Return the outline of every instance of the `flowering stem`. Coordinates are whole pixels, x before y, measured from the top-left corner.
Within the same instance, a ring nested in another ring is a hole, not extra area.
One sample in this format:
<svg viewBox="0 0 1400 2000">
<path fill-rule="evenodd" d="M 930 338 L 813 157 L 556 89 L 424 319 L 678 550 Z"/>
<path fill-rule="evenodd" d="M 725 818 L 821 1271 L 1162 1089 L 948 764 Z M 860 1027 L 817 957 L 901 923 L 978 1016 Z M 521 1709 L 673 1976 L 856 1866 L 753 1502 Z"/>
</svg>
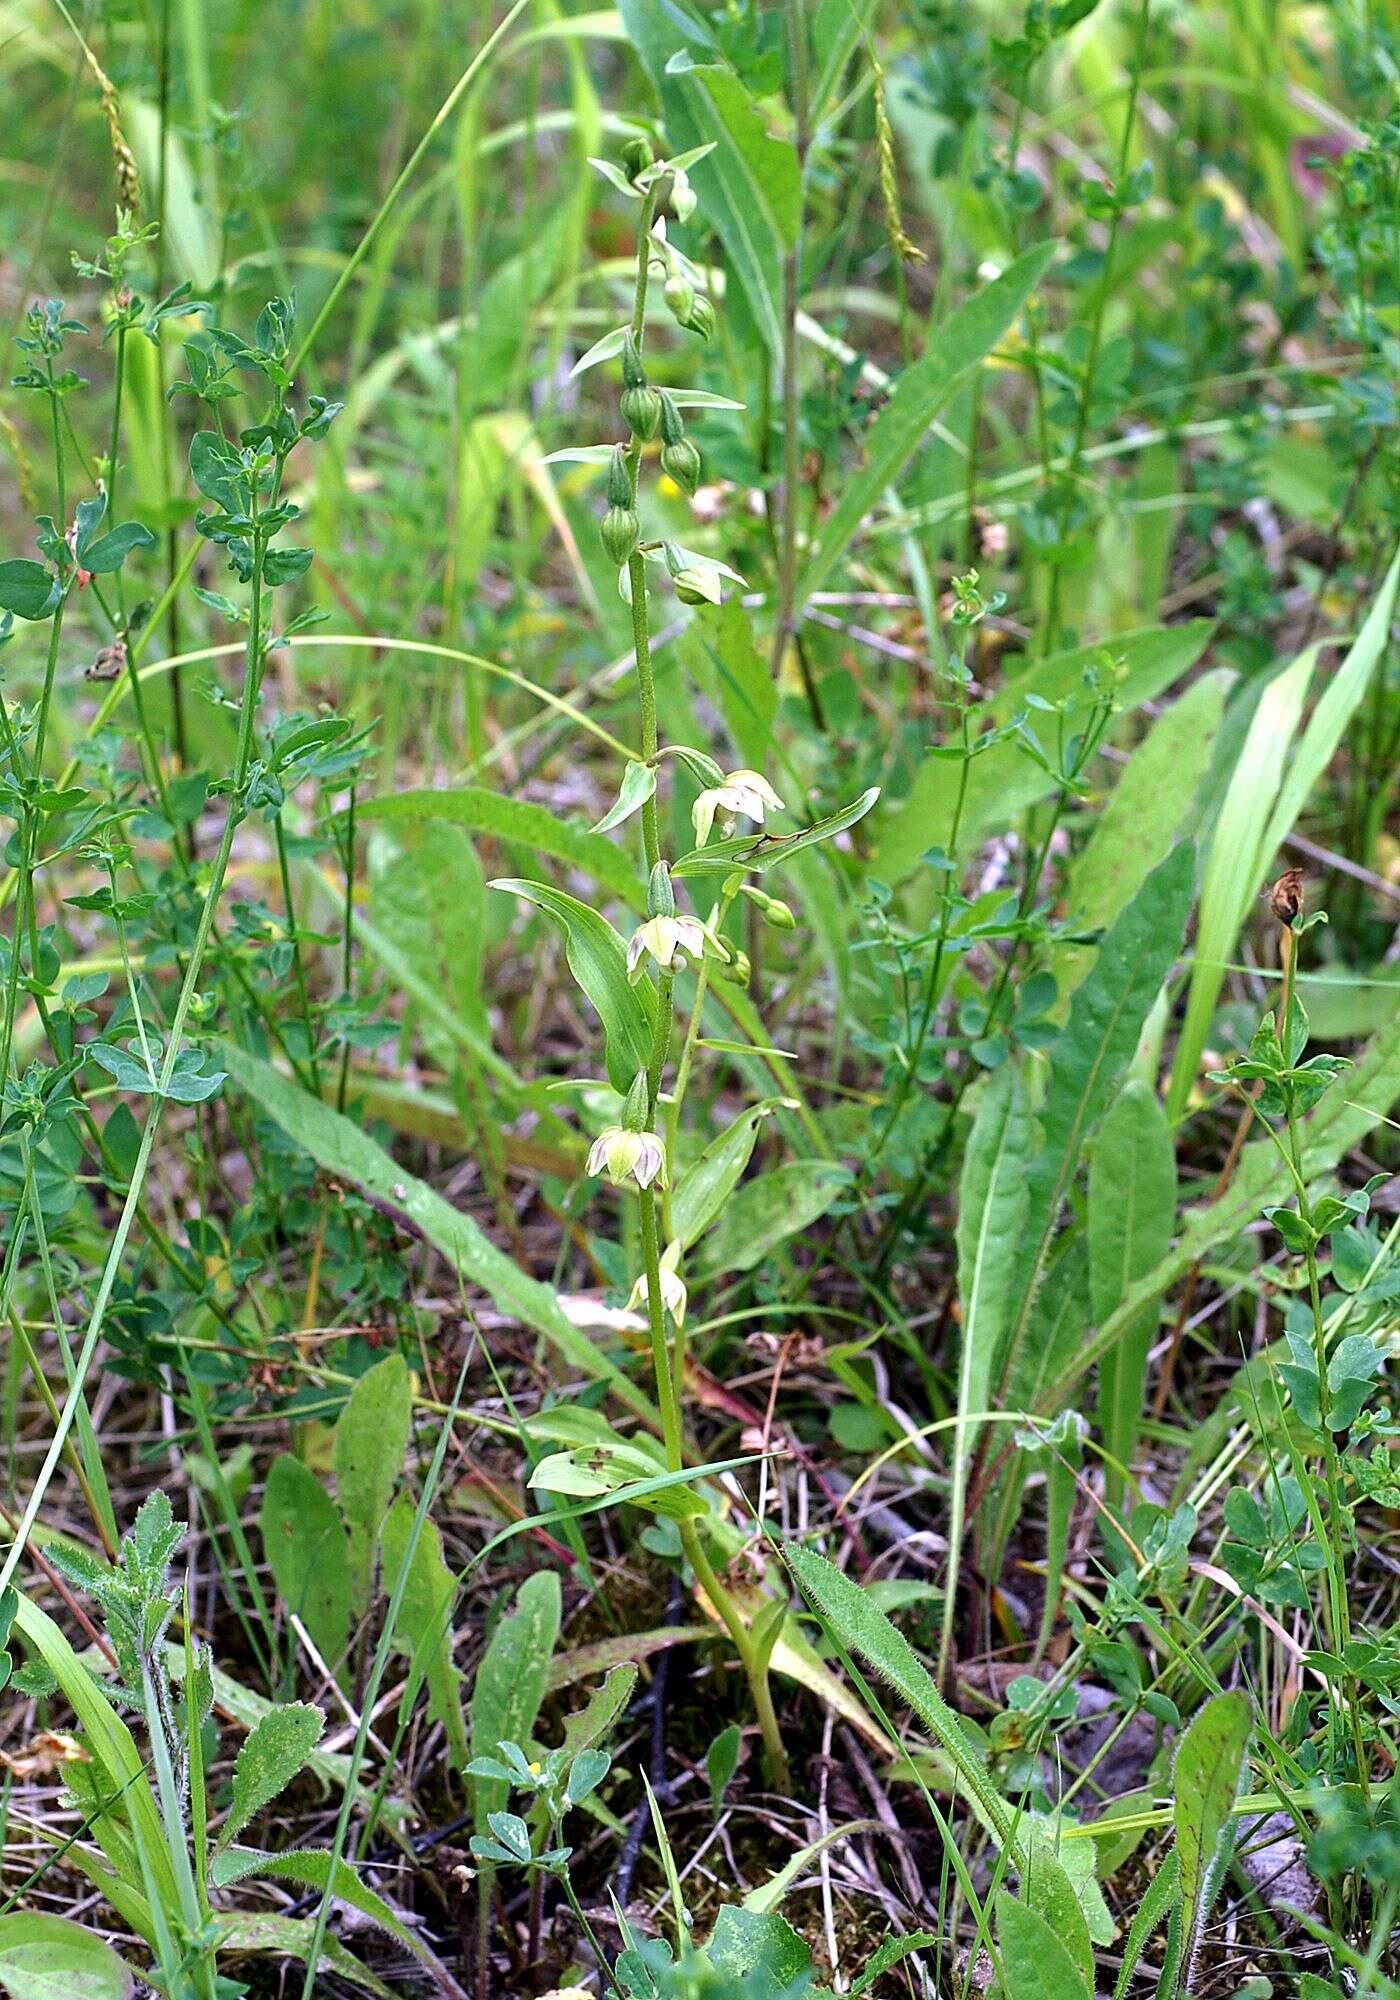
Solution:
<svg viewBox="0 0 1400 2000">
<path fill-rule="evenodd" d="M 668 1471 L 684 1469 L 684 1338 L 663 1304 L 656 1191 L 650 1185 L 639 1192 L 642 1254 L 653 1365 Z M 698 1583 L 726 1629 L 744 1668 L 764 1744 L 765 1769 L 771 1784 L 787 1788 L 788 1766 L 769 1687 L 766 1657 L 761 1659 L 735 1598 L 716 1573 L 693 1520 L 679 1523 L 681 1545 Z M 627 562 L 640 712 L 642 761 L 654 764 L 660 750 L 647 609 L 645 557 L 634 548 Z M 657 977 L 655 1028 L 647 1069 L 647 1123 L 654 1132 L 661 1086 L 673 1026 L 674 980 L 668 971 Z M 656 192 L 650 188 L 644 198 L 640 223 L 631 337 L 638 356 L 643 342 Z M 682 1051 L 676 1100 L 684 1093 L 707 983 L 707 964 L 702 958 L 697 974 L 697 991 Z M 655 795 L 645 801 L 640 814 L 648 879 L 662 857 Z M 637 506 L 642 440 L 635 434 L 625 456 L 634 514 Z M 665 1139 L 668 1156 L 676 1138 L 678 1101 L 667 1117 Z"/>
</svg>

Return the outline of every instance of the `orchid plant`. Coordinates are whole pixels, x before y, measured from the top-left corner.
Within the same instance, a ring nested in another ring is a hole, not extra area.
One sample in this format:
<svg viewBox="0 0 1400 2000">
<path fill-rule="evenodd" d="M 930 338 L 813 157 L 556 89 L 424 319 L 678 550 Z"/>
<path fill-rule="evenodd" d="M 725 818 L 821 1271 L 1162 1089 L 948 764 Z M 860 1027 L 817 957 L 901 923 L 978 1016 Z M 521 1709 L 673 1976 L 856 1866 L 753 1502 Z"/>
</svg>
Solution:
<svg viewBox="0 0 1400 2000">
<path fill-rule="evenodd" d="M 650 636 L 651 578 L 668 580 L 681 605 L 715 604 L 743 578 L 712 557 L 668 540 L 644 539 L 639 500 L 642 472 L 654 449 L 659 471 L 683 493 L 695 495 L 703 465 L 680 412 L 687 396 L 653 385 L 646 367 L 648 311 L 657 274 L 668 314 L 678 327 L 708 341 L 715 323 L 704 275 L 668 234 L 668 216 L 683 225 L 696 205 L 688 174 L 710 147 L 664 160 L 641 138 L 625 147 L 621 164 L 594 162 L 611 185 L 640 207 L 632 317 L 583 356 L 579 369 L 621 357 L 623 442 L 554 454 L 607 466 L 600 537 L 631 613 L 642 743 L 623 774 L 617 801 L 593 830 L 610 832 L 639 816 L 645 909 L 626 944 L 605 918 L 553 890 L 545 901 L 533 884 L 502 884 L 530 896 L 593 948 L 570 958 L 607 1031 L 609 1080 L 622 1102 L 621 1113 L 592 1141 L 586 1171 L 636 1195 L 640 1261 L 628 1305 L 646 1314 L 661 1433 L 657 1473 L 671 1476 L 666 1491 L 637 1493 L 638 1447 L 623 1445 L 600 1420 L 587 1445 L 554 1453 L 537 1468 L 531 1483 L 552 1493 L 616 1493 L 668 1515 L 698 1589 L 728 1633 L 746 1673 L 771 1781 L 784 1782 L 788 1766 L 769 1685 L 769 1667 L 787 1605 L 732 1580 L 736 1535 L 686 1476 L 694 1458 L 685 1418 L 686 1253 L 713 1223 L 748 1162 L 760 1120 L 751 1105 L 686 1174 L 676 1174 L 677 1137 L 712 978 L 742 984 L 749 974 L 747 955 L 723 935 L 730 911 L 741 896 L 777 931 L 795 926 L 791 907 L 748 878 L 815 842 L 843 831 L 870 808 L 876 793 L 789 835 L 769 831 L 786 804 L 762 771 L 724 768 L 702 748 L 660 742 Z M 696 847 L 675 865 L 663 852 L 656 792 L 661 773 L 679 765 L 701 786 L 691 811 Z M 719 876 L 721 886 L 708 913 L 682 906 L 687 885 Z M 687 1020 L 669 1089 L 679 979 L 689 980 Z"/>
</svg>

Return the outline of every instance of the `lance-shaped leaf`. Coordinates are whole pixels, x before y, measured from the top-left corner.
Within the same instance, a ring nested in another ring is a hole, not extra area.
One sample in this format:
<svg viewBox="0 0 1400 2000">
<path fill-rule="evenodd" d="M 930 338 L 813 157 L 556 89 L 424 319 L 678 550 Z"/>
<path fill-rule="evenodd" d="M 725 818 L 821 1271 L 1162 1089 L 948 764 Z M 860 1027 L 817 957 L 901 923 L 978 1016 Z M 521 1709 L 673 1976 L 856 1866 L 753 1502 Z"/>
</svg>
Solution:
<svg viewBox="0 0 1400 2000">
<path fill-rule="evenodd" d="M 1035 1148 L 1035 1131 L 1018 1072 L 1009 1062 L 993 1074 L 983 1091 L 970 1134 L 960 1183 L 957 1231 L 958 1281 L 962 1318 L 956 1425 L 952 1448 L 947 1605 L 940 1648 L 940 1676 L 948 1656 L 956 1610 L 968 1471 L 981 1429 L 974 1415 L 987 1407 L 995 1358 L 1003 1345 L 1011 1309 L 1011 1281 L 1027 1210 L 1026 1172 Z"/>
<path fill-rule="evenodd" d="M 1084 1144 L 1112 1098 L 1134 1054 L 1146 1017 L 1179 951 L 1194 889 L 1194 848 L 1184 841 L 1151 875 L 1101 944 L 1097 963 L 1074 995 L 1068 1022 L 1052 1047 L 1050 1081 L 1041 1115 L 1042 1147 L 1027 1173 L 1026 1237 L 1015 1271 L 1015 1307 L 995 1379 L 999 1386 L 1016 1374 L 1040 1283 Z"/>
<path fill-rule="evenodd" d="M 1153 1089 L 1136 1077 L 1126 1083 L 1104 1119 L 1094 1143 L 1090 1164 L 1087 1226 L 1092 1310 L 1095 1322 L 1101 1324 L 1128 1293 L 1134 1282 L 1169 1253 L 1173 1233 L 1177 1187 L 1174 1150 L 1169 1126 Z M 1124 1488 L 1121 1467 L 1131 1466 L 1143 1403 L 1148 1357 L 1158 1321 L 1157 1308 L 1148 1305 L 1123 1331 L 1118 1346 L 1101 1360 L 1099 1375 L 1099 1421 L 1110 1460 L 1106 1469 L 1106 1494 L 1115 1506 Z"/>
<path fill-rule="evenodd" d="M 221 1848 L 234 1839 L 268 1803 L 277 1797 L 305 1766 L 325 1727 L 322 1711 L 305 1703 L 293 1703 L 272 1709 L 259 1719 L 240 1747 L 235 1761 L 232 1802 L 218 1841 Z"/>
<path fill-rule="evenodd" d="M 1188 1985 L 1199 1938 L 1218 1889 L 1229 1844 L 1233 1810 L 1245 1770 L 1252 1719 L 1249 1698 L 1241 1689 L 1215 1697 L 1204 1705 L 1181 1740 L 1174 1767 L 1177 1852 L 1186 1933 L 1185 1961 Z"/>
<path fill-rule="evenodd" d="M 1008 332 L 1049 265 L 1056 246 L 1046 243 L 1023 253 L 995 280 L 931 333 L 925 353 L 897 378 L 889 399 L 865 438 L 861 467 L 843 485 L 835 507 L 819 529 L 795 591 L 795 609 L 800 609 L 822 585 L 853 543 L 869 510 L 901 472 L 954 392 Z"/>
<path fill-rule="evenodd" d="M 614 1088 L 625 1094 L 638 1071 L 645 1068 L 650 1059 L 656 1003 L 654 987 L 645 979 L 634 986 L 628 982 L 625 945 L 617 931 L 603 915 L 573 896 L 546 884 L 520 879 L 495 880 L 490 887 L 522 897 L 550 915 L 564 930 L 569 968 L 599 1015 L 605 1032 L 607 1072 Z"/>
</svg>

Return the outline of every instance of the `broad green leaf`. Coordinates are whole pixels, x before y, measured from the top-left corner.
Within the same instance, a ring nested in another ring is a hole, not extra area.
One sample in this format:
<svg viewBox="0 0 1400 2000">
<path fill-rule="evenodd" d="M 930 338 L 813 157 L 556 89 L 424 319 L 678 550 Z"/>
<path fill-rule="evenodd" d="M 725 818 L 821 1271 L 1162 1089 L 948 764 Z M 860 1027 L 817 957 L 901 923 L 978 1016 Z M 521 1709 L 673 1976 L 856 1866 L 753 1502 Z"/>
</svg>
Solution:
<svg viewBox="0 0 1400 2000">
<path fill-rule="evenodd" d="M 1190 1966 L 1194 1943 L 1214 1901 L 1224 1861 L 1233 1808 L 1245 1774 L 1252 1719 L 1249 1698 L 1241 1689 L 1214 1697 L 1203 1706 L 1179 1742 L 1174 1768 L 1176 1847 L 1187 1940 L 1186 1961 Z"/>
<path fill-rule="evenodd" d="M 1288 751 L 1299 722 L 1319 651 L 1311 646 L 1263 689 L 1212 833 L 1204 867 L 1191 983 L 1166 1102 L 1167 1116 L 1174 1125 L 1183 1117 L 1211 1029 L 1216 1004 L 1247 910 L 1259 892 L 1272 851 L 1263 850 L 1264 835 L 1283 776 Z"/>
<path fill-rule="evenodd" d="M 138 523 L 127 522 L 89 544 L 82 553 L 81 568 L 93 574 L 110 574 L 120 569 L 133 549 L 152 546 L 156 538 L 148 529 Z"/>
<path fill-rule="evenodd" d="M 686 1248 L 693 1244 L 722 1210 L 731 1196 L 750 1160 L 761 1122 L 778 1108 L 779 1100 L 769 1100 L 747 1107 L 717 1139 L 711 1141 L 697 1160 L 685 1170 L 674 1192 L 670 1222 L 673 1236 Z"/>
<path fill-rule="evenodd" d="M 405 1493 L 393 1504 L 383 1522 L 381 1556 L 386 1587 L 393 1588 L 407 1558 L 408 1570 L 395 1633 L 396 1640 L 412 1655 L 411 1675 L 427 1684 L 431 1712 L 443 1725 L 454 1762 L 461 1768 L 469 1756 L 461 1698 L 461 1677 L 453 1662 L 453 1612 L 457 1591 L 456 1577 L 443 1559 L 440 1530 L 432 1519 L 425 1519 L 409 1554 L 416 1509 Z"/>
<path fill-rule="evenodd" d="M 737 1981 L 752 1982 L 753 1991 L 781 1996 L 811 1965 L 811 1951 L 785 1919 L 775 1912 L 759 1912 L 737 1906 L 725 1906 L 719 1911 L 705 1952 L 711 1964 Z"/>
<path fill-rule="evenodd" d="M 682 56 L 667 64 L 670 76 L 684 76 L 699 86 L 713 113 L 712 133 L 718 142 L 710 159 L 711 169 L 724 184 L 728 197 L 750 218 L 761 215 L 765 229 L 788 252 L 797 245 L 802 222 L 802 185 L 797 153 L 791 141 L 770 132 L 761 109 L 735 71 L 713 64 L 689 65 Z"/>
<path fill-rule="evenodd" d="M 219 1837 L 220 1848 L 232 1841 L 266 1805 L 278 1796 L 306 1764 L 324 1730 L 324 1716 L 318 1708 L 305 1703 L 291 1703 L 272 1709 L 261 1717 L 240 1746 L 235 1761 L 232 1801 Z"/>
<path fill-rule="evenodd" d="M 46 618 L 58 603 L 59 592 L 56 577 L 48 568 L 30 559 L 16 559 L 0 563 L 0 611 L 7 611 L 32 622 Z"/>
<path fill-rule="evenodd" d="M 220 1956 L 263 1955 L 291 1957 L 306 1964 L 316 1943 L 317 1927 L 313 1918 L 290 1917 L 277 1912 L 236 1908 L 219 1912 Z M 358 1989 L 376 1996 L 376 2000 L 396 2000 L 392 1991 L 331 1933 L 327 1930 L 320 1943 L 320 1965 Z"/>
<path fill-rule="evenodd" d="M 1019 1892 L 1022 1904 L 1050 1926 L 1085 1986 L 1092 1990 L 1094 1975 L 1093 1942 L 1080 1898 L 1080 1892 L 1052 1844 L 1053 1836 L 1045 1829 L 1045 1837 L 1032 1842 Z M 1087 1843 L 1077 1843 L 1082 1850 Z"/>
<path fill-rule="evenodd" d="M 1105 1116 L 1093 1144 L 1089 1169 L 1087 1226 L 1092 1310 L 1095 1322 L 1101 1325 L 1128 1294 L 1134 1282 L 1169 1253 L 1174 1230 L 1177 1183 L 1172 1134 L 1154 1091 L 1139 1079 L 1130 1077 Z M 1101 1360 L 1099 1372 L 1099 1422 L 1107 1451 L 1125 1467 L 1131 1467 L 1144 1397 L 1148 1357 L 1158 1323 L 1157 1309 L 1149 1306 L 1123 1333 L 1116 1349 Z M 1106 1491 L 1110 1505 L 1117 1505 L 1123 1490 L 1123 1475 L 1110 1463 L 1106 1469 Z"/>
<path fill-rule="evenodd" d="M 1067 1947 L 1044 1917 L 1003 1890 L 996 1898 L 997 1929 L 1001 1951 L 1005 2000 L 1092 2000 L 1091 1992 Z"/>
<path fill-rule="evenodd" d="M 527 1481 L 531 1490 L 542 1490 L 566 1498 L 589 1499 L 655 1479 L 664 1472 L 664 1464 L 643 1449 L 620 1441 L 613 1443 L 597 1442 L 551 1454 L 538 1462 Z M 640 1497 L 630 1496 L 633 1503 L 675 1520 L 701 1518 L 709 1511 L 705 1500 L 687 1484 L 675 1484 Z"/>
<path fill-rule="evenodd" d="M 924 355 L 898 375 L 887 403 L 864 438 L 861 467 L 845 480 L 830 515 L 821 523 L 796 586 L 794 609 L 800 610 L 858 539 L 862 523 L 879 496 L 895 481 L 954 392 L 1011 328 L 1054 256 L 1055 244 L 1043 244 L 1021 254 L 998 278 L 960 308 L 929 337 Z"/>
<path fill-rule="evenodd" d="M 998 1792 L 961 1720 L 940 1695 L 933 1680 L 904 1637 L 861 1587 L 816 1551 L 785 1542 L 782 1552 L 798 1583 L 832 1636 L 894 1689 L 921 1720 L 950 1759 L 982 1817 L 1018 1869 L 1025 1860 L 1025 1847 L 1014 1832 L 1015 1813 L 1009 1802 Z"/>
<path fill-rule="evenodd" d="M 553 1571 L 540 1570 L 528 1577 L 520 1587 L 513 1608 L 502 1618 L 488 1644 L 476 1673 L 470 1704 L 470 1755 L 497 1757 L 501 1742 L 510 1741 L 525 1746 L 533 1732 L 549 1681 L 550 1664 L 559 1633 L 561 1614 L 560 1580 Z M 474 1778 L 474 1810 L 477 1829 L 484 1832 L 488 1814 L 504 1806 L 509 1788 L 496 1779 Z"/>
<path fill-rule="evenodd" d="M 394 846 L 383 836 L 376 844 L 370 880 L 369 913 L 377 952 L 385 958 L 391 979 L 406 986 L 409 995 L 423 1005 L 414 1018 L 437 1061 L 450 1067 L 458 1044 L 477 1049 L 490 1046 L 490 1032 L 480 996 L 486 918 L 484 874 L 471 838 L 463 828 L 447 822 L 417 821 L 394 827 Z M 395 955 L 390 961 L 381 949 L 381 939 Z"/>
<path fill-rule="evenodd" d="M 493 880 L 491 887 L 520 897 L 549 914 L 564 929 L 569 967 L 598 1014 L 605 1031 L 608 1075 L 615 1089 L 625 1094 L 638 1071 L 648 1066 L 653 1038 L 656 996 L 649 979 L 632 986 L 627 976 L 626 949 L 617 931 L 596 909 L 551 886 L 521 879 Z"/>
<path fill-rule="evenodd" d="M 1206 620 L 1187 624 L 1116 634 L 1107 646 L 1082 647 L 1032 663 L 971 714 L 968 725 L 973 739 L 1006 725 L 1025 708 L 1028 699 L 1085 702 L 1084 675 L 1106 653 L 1125 670 L 1125 677 L 1114 689 L 1114 699 L 1125 712 L 1161 695 L 1197 662 L 1214 629 Z M 932 756 L 925 761 L 904 801 L 891 801 L 878 829 L 874 869 L 883 880 L 896 883 L 907 877 L 930 847 L 949 847 L 960 779 L 957 760 Z M 958 844 L 965 854 L 993 832 L 1014 823 L 1020 813 L 1054 792 L 1053 779 L 1009 739 L 976 756 L 968 769 Z"/>
<path fill-rule="evenodd" d="M 282 1453 L 269 1468 L 259 1519 L 265 1553 L 282 1602 L 301 1619 L 326 1665 L 335 1670 L 345 1652 L 351 1623 L 351 1583 L 348 1540 L 339 1514 L 318 1478 L 298 1459 Z"/>
<path fill-rule="evenodd" d="M 120 1957 L 102 1938 L 72 1920 L 43 1912 L 19 1912 L 0 1917 L 0 1990 L 12 2000 L 128 2000 L 134 1989 L 133 1977 Z"/>
<path fill-rule="evenodd" d="M 348 1530 L 354 1608 L 361 1613 L 368 1604 L 380 1531 L 402 1470 L 411 1426 L 412 1391 L 408 1365 L 401 1355 L 389 1355 L 369 1369 L 357 1382 L 335 1426 L 333 1454 L 339 1502 Z"/>
<path fill-rule="evenodd" d="M 956 1427 L 952 1445 L 947 1603 L 939 1661 L 946 1664 L 954 1621 L 962 1548 L 968 1473 L 981 1428 L 974 1415 L 988 1408 L 994 1362 L 1007 1333 L 1012 1301 L 1010 1286 L 1027 1210 L 1026 1174 L 1036 1146 L 1035 1133 L 1017 1068 L 1009 1062 L 994 1073 L 982 1089 L 965 1154 L 959 1190 L 957 1231 L 958 1284 L 962 1310 Z"/>
<path fill-rule="evenodd" d="M 463 826 L 476 833 L 515 844 L 580 869 L 602 887 L 640 913 L 645 908 L 645 889 L 635 868 L 616 844 L 597 834 L 569 825 L 540 805 L 481 788 L 465 787 L 441 790 L 412 790 L 368 800 L 357 807 L 358 820 L 440 820 Z"/>
<path fill-rule="evenodd" d="M 476 1222 L 403 1168 L 353 1122 L 311 1096 L 264 1062 L 227 1043 L 219 1051 L 237 1085 L 327 1172 L 354 1182 L 375 1200 L 401 1215 L 436 1247 L 464 1283 L 480 1287 L 499 1308 L 543 1335 L 571 1369 L 608 1382 L 621 1401 L 650 1423 L 658 1421 L 648 1399 L 564 1315 L 554 1291 L 528 1276 L 487 1238 Z"/>
<path fill-rule="evenodd" d="M 767 660 L 758 652 L 749 615 L 738 593 L 729 595 L 719 606 L 696 606 L 690 627 L 680 642 L 701 686 L 708 688 L 722 713 L 742 767 L 763 771 L 769 758 L 778 703 L 778 690 Z"/>
<path fill-rule="evenodd" d="M 1235 678 L 1223 669 L 1204 673 L 1161 715 L 1115 780 L 1081 853 L 1070 870 L 1064 902 L 1076 927 L 1107 927 L 1121 914 L 1149 873 L 1189 829 L 1194 803 L 1209 769 L 1227 693 Z M 1094 946 L 1070 944 L 1056 951 L 1055 972 L 1064 1005 L 1095 959 Z"/>
<path fill-rule="evenodd" d="M 1040 1115 L 1043 1146 L 1028 1170 L 1025 1244 L 1016 1264 L 1013 1284 L 1017 1302 L 994 1380 L 999 1385 L 1016 1375 L 1042 1276 L 1085 1143 L 1111 1099 L 1134 1054 L 1146 1017 L 1179 951 L 1194 889 L 1194 848 L 1184 841 L 1150 876 L 1100 945 L 1097 963 L 1074 994 L 1068 1021 L 1051 1048 L 1049 1082 Z"/>
<path fill-rule="evenodd" d="M 808 1227 L 826 1213 L 851 1178 L 842 1164 L 813 1160 L 790 1161 L 741 1185 L 734 1193 L 705 1242 L 702 1258 L 705 1274 L 721 1274 L 749 1269 L 794 1233 Z"/>
<path fill-rule="evenodd" d="M 879 787 L 871 787 L 850 804 L 792 834 L 768 833 L 717 841 L 687 852 L 673 866 L 672 873 L 677 876 L 701 873 L 728 873 L 736 869 L 764 872 L 778 866 L 809 847 L 843 832 L 863 818 L 880 798 Z"/>
</svg>

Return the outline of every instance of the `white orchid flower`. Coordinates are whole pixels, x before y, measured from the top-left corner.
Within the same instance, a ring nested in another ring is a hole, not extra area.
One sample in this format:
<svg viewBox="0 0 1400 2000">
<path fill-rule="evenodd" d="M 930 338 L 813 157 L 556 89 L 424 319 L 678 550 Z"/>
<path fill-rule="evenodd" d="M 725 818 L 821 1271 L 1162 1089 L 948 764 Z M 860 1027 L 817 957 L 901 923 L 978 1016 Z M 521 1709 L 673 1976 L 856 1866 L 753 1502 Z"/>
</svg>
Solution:
<svg viewBox="0 0 1400 2000">
<path fill-rule="evenodd" d="M 605 1173 L 614 1184 L 621 1185 L 631 1180 L 642 1190 L 654 1183 L 664 1188 L 667 1184 L 665 1153 L 660 1139 L 651 1131 L 634 1131 L 626 1127 L 613 1126 L 606 1129 L 592 1145 L 587 1162 L 587 1173 L 594 1176 Z"/>
<path fill-rule="evenodd" d="M 652 916 L 634 932 L 628 946 L 627 965 L 629 979 L 634 983 L 641 977 L 645 955 L 649 955 L 662 972 L 671 973 L 681 970 L 687 957 L 697 962 L 706 955 L 728 961 L 729 950 L 704 921 L 691 914 L 679 914 Z"/>
<path fill-rule="evenodd" d="M 692 816 L 697 846 L 706 845 L 717 814 L 724 814 L 727 831 L 732 831 L 734 818 L 741 815 L 763 826 L 767 812 L 781 810 L 784 803 L 764 777 L 752 770 L 742 769 L 728 774 L 720 784 L 703 790 L 693 805 Z"/>
<path fill-rule="evenodd" d="M 659 1279 L 662 1304 L 679 1329 L 684 1324 L 688 1301 L 688 1289 L 678 1270 L 681 1248 L 679 1241 L 673 1241 L 666 1246 L 659 1260 Z M 635 1283 L 628 1301 L 629 1309 L 636 1310 L 649 1303 L 649 1286 L 647 1277 L 644 1273 Z"/>
</svg>

